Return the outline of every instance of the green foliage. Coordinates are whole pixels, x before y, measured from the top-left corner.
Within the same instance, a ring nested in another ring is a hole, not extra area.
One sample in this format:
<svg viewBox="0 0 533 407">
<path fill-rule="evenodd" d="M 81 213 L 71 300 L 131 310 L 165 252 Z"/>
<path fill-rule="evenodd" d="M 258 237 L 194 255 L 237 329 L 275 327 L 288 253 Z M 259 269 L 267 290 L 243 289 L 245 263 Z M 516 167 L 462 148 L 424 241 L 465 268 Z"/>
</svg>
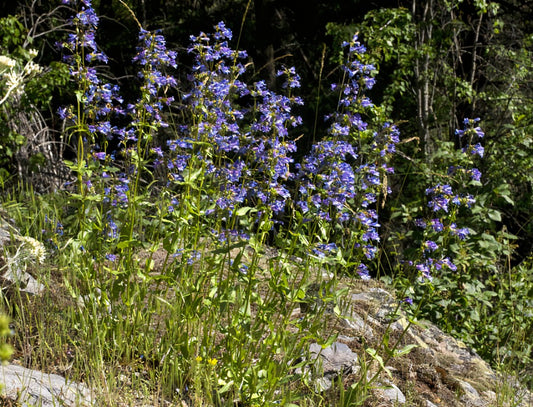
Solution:
<svg viewBox="0 0 533 407">
<path fill-rule="evenodd" d="M 61 62 L 52 61 L 44 72 L 37 77 L 31 78 L 26 85 L 24 96 L 22 102 L 24 109 L 30 109 L 34 108 L 43 109 L 49 109 L 54 97 L 60 97 L 70 91 L 70 77 L 68 65 Z"/>
<path fill-rule="evenodd" d="M 20 54 L 24 53 L 24 48 L 22 48 L 27 36 L 27 31 L 16 16 L 9 16 L 0 19 L 0 50 L 3 55 L 7 53 L 17 56 L 23 56 Z"/>
<path fill-rule="evenodd" d="M 378 97 L 383 100 L 382 106 L 390 116 L 392 109 L 408 101 L 408 94 L 413 73 L 413 63 L 417 52 L 412 46 L 416 33 L 416 25 L 410 12 L 404 8 L 393 8 L 391 9 L 379 9 L 368 12 L 360 24 L 346 25 L 331 23 L 327 24 L 327 34 L 334 36 L 334 47 L 339 46 L 341 42 L 349 39 L 353 32 L 359 32 L 368 50 L 368 62 L 374 64 L 380 73 L 381 80 L 377 83 Z M 400 116 L 404 112 L 395 112 Z"/>
<path fill-rule="evenodd" d="M 6 339 L 11 335 L 11 330 L 9 326 L 10 319 L 3 314 L 0 314 L 0 362 L 3 363 L 7 362 L 10 358 L 13 352 L 13 347 L 6 343 Z"/>
<path fill-rule="evenodd" d="M 511 259 L 516 248 L 517 237 L 498 226 L 503 221 L 503 213 L 492 204 L 499 200 L 507 205 L 513 204 L 508 184 L 503 184 L 499 187 L 476 195 L 476 203 L 470 210 L 451 213 L 449 221 L 468 227 L 472 237 L 465 242 L 441 236 L 435 242 L 447 245 L 447 255 L 454 259 L 458 271 L 452 271 L 444 268 L 438 272 L 430 283 L 431 295 L 426 298 L 426 288 L 414 282 L 417 274 L 405 274 L 401 259 L 416 258 L 416 249 L 425 240 L 432 237 L 409 226 L 426 212 L 426 199 L 417 199 L 393 208 L 391 214 L 394 233 L 390 236 L 390 254 L 396 254 L 398 261 L 395 282 L 402 290 L 410 290 L 416 302 L 423 302 L 419 315 L 432 321 L 476 350 L 481 356 L 497 365 L 504 361 L 524 367 L 531 362 L 531 348 L 524 339 L 532 330 L 531 318 L 526 317 L 531 314 L 531 281 L 526 270 L 532 266 L 527 261 L 516 267 L 511 267 Z M 467 167 L 473 163 L 464 160 L 451 143 L 440 143 L 437 152 L 432 156 L 429 164 L 418 163 L 416 172 L 405 177 L 416 176 L 418 180 L 425 175 L 434 183 L 439 178 L 448 183 L 456 182 L 453 175 L 443 176 L 445 166 L 449 164 L 459 168 Z M 480 187 L 482 183 L 471 181 L 462 188 Z M 423 183 L 416 193 L 419 197 L 425 196 Z M 403 229 L 397 221 L 408 228 Z M 505 352 L 500 352 L 500 348 L 505 348 Z M 512 311 L 520 308 L 520 312 Z"/>
</svg>

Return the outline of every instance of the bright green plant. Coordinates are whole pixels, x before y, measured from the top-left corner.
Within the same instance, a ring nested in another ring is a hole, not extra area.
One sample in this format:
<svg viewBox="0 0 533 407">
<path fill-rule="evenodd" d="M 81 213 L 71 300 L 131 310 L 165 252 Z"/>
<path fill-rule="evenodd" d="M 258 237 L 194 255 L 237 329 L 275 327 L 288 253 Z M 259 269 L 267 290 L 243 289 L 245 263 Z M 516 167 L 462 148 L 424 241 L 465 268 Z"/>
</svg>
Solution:
<svg viewBox="0 0 533 407">
<path fill-rule="evenodd" d="M 7 362 L 10 358 L 13 352 L 13 347 L 5 342 L 7 337 L 11 336 L 11 329 L 9 325 L 10 319 L 4 315 L 0 315 L 0 361 L 3 363 Z"/>
</svg>

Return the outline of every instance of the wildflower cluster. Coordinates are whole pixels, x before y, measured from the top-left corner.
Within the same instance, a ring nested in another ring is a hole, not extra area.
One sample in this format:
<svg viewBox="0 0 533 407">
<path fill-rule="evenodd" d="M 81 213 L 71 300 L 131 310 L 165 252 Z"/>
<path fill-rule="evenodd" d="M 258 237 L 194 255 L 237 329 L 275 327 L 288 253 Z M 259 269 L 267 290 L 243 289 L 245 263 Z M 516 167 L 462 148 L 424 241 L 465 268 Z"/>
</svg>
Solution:
<svg viewBox="0 0 533 407">
<path fill-rule="evenodd" d="M 27 236 L 22 236 L 18 239 L 21 241 L 24 248 L 29 258 L 35 260 L 40 264 L 43 264 L 46 257 L 46 250 L 43 244 L 37 240 L 31 237 Z"/>
<path fill-rule="evenodd" d="M 291 164 L 294 159 L 290 156 L 297 150 L 294 141 L 288 139 L 288 130 L 301 124 L 301 118 L 292 114 L 292 106 L 303 105 L 302 98 L 279 95 L 266 89 L 266 86 L 263 81 L 256 83 L 251 95 L 260 99 L 257 106 L 259 113 L 259 117 L 255 117 L 251 127 L 252 131 L 252 142 L 251 146 L 253 170 L 258 176 L 249 183 L 249 188 L 257 188 L 252 198 L 266 205 L 276 214 L 284 211 L 286 204 L 292 197 L 285 182 L 293 179 L 294 175 L 291 170 Z M 286 88 L 293 89 L 299 87 L 299 78 L 292 67 L 278 71 L 278 76 L 284 77 Z"/>
<path fill-rule="evenodd" d="M 163 73 L 166 67 L 177 68 L 176 60 L 177 54 L 173 51 L 167 50 L 165 39 L 162 35 L 141 29 L 139 36 L 139 45 L 137 49 L 137 53 L 133 60 L 141 66 L 141 70 L 138 75 L 143 81 L 141 88 L 141 96 L 135 106 L 129 106 L 129 110 L 135 117 L 133 124 L 134 127 L 141 125 L 153 132 L 160 127 L 167 127 L 168 125 L 163 119 L 161 113 L 164 107 L 169 105 L 174 101 L 174 97 L 165 95 L 168 90 L 177 86 L 177 80 L 171 75 Z M 161 93 L 165 94 L 163 97 Z"/>
<path fill-rule="evenodd" d="M 56 45 L 66 53 L 63 58 L 70 66 L 70 73 L 79 86 L 77 94 L 78 103 L 76 108 L 72 106 L 60 108 L 58 113 L 61 118 L 72 124 L 72 134 L 77 136 L 77 163 L 70 166 L 78 175 L 78 187 L 83 200 L 103 202 L 104 215 L 94 214 L 92 221 L 98 220 L 103 239 L 116 242 L 120 234 L 120 224 L 131 223 L 133 211 L 129 212 L 130 220 L 119 221 L 116 217 L 123 217 L 121 210 L 129 207 L 132 196 L 136 195 L 141 174 L 146 168 L 146 160 L 150 150 L 148 145 L 159 128 L 167 126 L 161 111 L 175 100 L 167 93 L 178 84 L 173 77 L 165 72 L 166 68 L 176 68 L 176 53 L 166 49 L 165 38 L 161 35 L 140 29 L 138 51 L 132 60 L 140 66 L 139 78 L 142 82 L 140 86 L 141 94 L 136 103 L 125 104 L 118 86 L 100 81 L 95 63 L 106 64 L 108 59 L 104 52 L 98 49 L 95 38 L 99 20 L 90 0 L 63 0 L 78 11 L 70 21 L 74 29 L 65 42 Z M 82 202 L 83 215 L 90 214 L 84 207 L 86 202 Z M 110 144 L 119 150 L 109 151 Z M 124 158 L 117 166 L 118 157 Z"/>
<path fill-rule="evenodd" d="M 105 141 L 116 139 L 126 146 L 128 141 L 137 141 L 136 131 L 138 127 L 156 128 L 167 125 L 160 116 L 163 105 L 169 105 L 174 99 L 170 97 L 159 97 L 160 90 L 166 91 L 170 87 L 176 87 L 176 79 L 161 72 L 167 66 L 176 67 L 176 52 L 166 50 L 164 37 L 140 28 L 138 54 L 132 59 L 142 67 L 139 76 L 143 81 L 141 88 L 141 96 L 136 104 L 129 104 L 125 107 L 121 106 L 124 101 L 120 94 L 120 89 L 117 85 L 101 82 L 96 67 L 88 65 L 97 62 L 107 64 L 108 58 L 104 52 L 98 49 L 95 39 L 99 21 L 90 0 L 63 0 L 63 4 L 69 4 L 80 9 L 71 21 L 76 33 L 70 33 L 66 42 L 56 44 L 67 53 L 63 58 L 71 67 L 69 72 L 81 88 L 77 98 L 84 108 L 75 113 L 72 106 L 59 108 L 59 117 L 73 122 L 79 127 L 78 131 L 90 136 L 88 141 L 94 143 L 94 147 L 100 147 L 103 151 L 91 151 L 92 157 L 97 160 L 106 160 Z M 115 117 L 124 117 L 127 113 L 132 117 L 132 125 L 125 127 L 118 127 L 112 123 Z M 145 123 L 141 127 L 140 122 Z"/>
<path fill-rule="evenodd" d="M 105 201 L 116 201 L 116 198 L 110 196 L 110 192 L 123 188 L 112 184 L 109 173 L 116 172 L 105 164 L 112 162 L 117 152 L 108 152 L 107 147 L 110 141 L 125 134 L 125 129 L 112 123 L 115 118 L 125 116 L 125 112 L 122 106 L 123 100 L 118 86 L 100 80 L 95 63 L 106 64 L 109 60 L 104 52 L 98 49 L 95 39 L 99 20 L 90 0 L 63 0 L 63 3 L 71 6 L 78 10 L 70 22 L 75 31 L 69 34 L 67 40 L 55 45 L 64 52 L 63 60 L 70 66 L 70 73 L 76 82 L 78 86 L 76 107 L 72 106 L 58 108 L 58 116 L 72 126 L 71 134 L 77 138 L 77 162 L 69 166 L 77 174 L 77 186 L 81 196 L 85 198 L 92 196 Z M 95 176 L 99 176 L 102 182 L 94 185 Z M 84 203 L 80 209 L 85 215 Z"/>
<path fill-rule="evenodd" d="M 458 212 L 461 207 L 471 208 L 475 203 L 475 198 L 470 194 L 456 194 L 450 184 L 439 183 L 425 190 L 426 195 L 429 199 L 428 206 L 433 215 L 428 219 L 417 218 L 414 225 L 423 230 L 423 239 L 421 247 L 422 256 L 420 261 L 414 265 L 422 280 L 431 280 L 433 272 L 456 271 L 457 267 L 446 253 L 446 248 L 436 243 L 446 241 L 445 237 L 453 237 L 462 241 L 466 240 L 470 233 L 469 229 L 465 227 L 458 227 L 455 221 Z M 466 145 L 461 151 L 463 162 L 470 164 L 470 157 L 473 151 L 483 151 L 483 146 L 477 141 L 485 135 L 478 125 L 479 119 L 464 119 L 464 130 L 457 130 L 456 134 Z M 448 168 L 448 176 L 454 176 L 459 186 L 465 187 L 468 179 L 474 184 L 479 183 L 481 173 L 478 169 L 459 165 Z"/>
<path fill-rule="evenodd" d="M 196 166 L 201 167 L 204 177 L 216 187 L 207 198 L 209 208 L 205 213 L 225 212 L 231 216 L 236 207 L 245 203 L 251 203 L 275 214 L 283 211 L 290 196 L 290 192 L 284 182 L 292 178 L 290 166 L 293 160 L 290 156 L 296 149 L 294 142 L 288 139 L 288 129 L 299 124 L 302 119 L 292 114 L 292 106 L 303 103 L 300 98 L 276 94 L 268 89 L 262 80 L 249 86 L 239 79 L 247 71 L 243 61 L 247 56 L 246 52 L 233 50 L 227 45 L 233 33 L 222 23 L 218 23 L 212 36 L 202 33 L 197 36 L 191 36 L 192 43 L 188 50 L 196 58 L 190 78 L 192 90 L 184 96 L 193 116 L 192 125 L 183 127 L 181 139 L 167 141 L 171 153 L 166 159 L 171 181 L 183 182 L 185 173 L 190 174 Z M 287 88 L 292 89 L 299 86 L 299 78 L 292 67 L 277 72 L 279 76 L 284 76 Z M 243 103 L 245 97 L 251 98 L 255 106 Z"/>
<path fill-rule="evenodd" d="M 386 123 L 380 132 L 374 132 L 368 129 L 368 124 L 363 120 L 363 116 L 373 105 L 369 98 L 364 95 L 365 90 L 371 89 L 374 84 L 373 74 L 375 70 L 374 66 L 363 63 L 363 56 L 365 49 L 354 35 L 351 41 L 344 44 L 348 49 L 346 63 L 342 67 L 345 74 L 345 81 L 340 84 L 333 84 L 332 89 L 339 92 L 338 110 L 326 118 L 332 121 L 326 138 L 314 145 L 301 164 L 297 164 L 299 185 L 299 198 L 296 203 L 307 218 L 315 217 L 328 222 L 338 222 L 351 230 L 350 242 L 363 258 L 370 260 L 374 258 L 377 252 L 376 242 L 380 240 L 377 230 L 379 226 L 377 211 L 373 207 L 383 189 L 384 176 L 394 170 L 386 165 L 389 155 L 395 152 L 395 145 L 399 140 L 399 133 L 396 127 Z M 362 263 L 357 266 L 357 271 L 363 279 L 369 278 L 367 266 Z"/>
<path fill-rule="evenodd" d="M 109 139 L 117 129 L 112 127 L 108 119 L 112 112 L 124 114 L 121 105 L 123 101 L 119 94 L 118 86 L 102 82 L 99 77 L 96 68 L 90 64 L 100 63 L 107 64 L 108 58 L 106 54 L 98 49 L 95 39 L 99 19 L 92 7 L 92 0 L 63 0 L 63 4 L 68 4 L 79 9 L 75 16 L 70 20 L 75 32 L 70 34 L 65 42 L 56 44 L 58 48 L 66 52 L 62 59 L 70 65 L 70 74 L 79 85 L 80 91 L 77 96 L 84 109 L 75 112 L 72 107 L 63 107 L 58 110 L 60 118 L 68 120 L 80 126 L 88 121 L 85 137 L 90 136 L 89 141 L 94 142 L 94 134 L 100 134 Z"/>
<path fill-rule="evenodd" d="M 285 212 L 288 216 L 297 212 L 304 223 L 331 222 L 331 230 L 312 243 L 318 257 L 343 252 L 356 258 L 356 271 L 364 278 L 368 278 L 368 268 L 361 260 L 369 261 L 375 258 L 379 241 L 377 203 L 380 194 L 387 195 L 386 176 L 394 170 L 387 163 L 399 139 L 398 129 L 387 122 L 377 131 L 363 119 L 374 106 L 364 92 L 374 85 L 374 66 L 364 63 L 364 48 L 355 37 L 346 45 L 347 53 L 343 82 L 331 86 L 339 94 L 338 111 L 325 118 L 331 122 L 327 135 L 313 146 L 300 163 L 294 163 L 295 141 L 290 139 L 291 129 L 301 124 L 301 118 L 292 110 L 304 102 L 292 92 L 300 86 L 300 79 L 293 67 L 284 67 L 277 72 L 286 94 L 278 94 L 268 89 L 264 80 L 249 85 L 241 79 L 246 72 L 246 52 L 233 50 L 228 46 L 233 34 L 222 22 L 217 25 L 214 33 L 192 36 L 188 52 L 194 56 L 194 64 L 189 77 L 190 88 L 178 102 L 170 92 L 178 83 L 166 70 L 176 67 L 176 53 L 167 49 L 164 36 L 140 29 L 138 50 L 133 60 L 140 65 L 141 95 L 135 103 L 124 106 L 118 87 L 100 82 L 95 68 L 89 65 L 97 61 L 105 64 L 108 58 L 97 47 L 94 41 L 98 20 L 89 0 L 66 1 L 79 9 L 72 21 L 75 31 L 61 47 L 70 52 L 64 59 L 71 64 L 71 74 L 80 85 L 79 108 L 75 114 L 72 108 L 60 109 L 60 117 L 75 121 L 77 134 L 83 138 L 76 167 L 82 196 L 94 195 L 103 204 L 99 218 L 101 238 L 110 243 L 119 243 L 122 225 L 128 224 L 131 240 L 135 221 L 135 202 L 131 198 L 137 195 L 142 172 L 152 165 L 168 175 L 167 189 L 172 196 L 166 207 L 169 216 L 183 217 L 181 209 L 186 207 L 207 222 L 210 217 L 217 225 L 214 235 L 225 242 L 229 236 L 248 237 L 248 230 L 240 230 L 240 208 L 252 206 L 256 222 L 272 227 L 274 218 Z M 175 138 L 168 139 L 165 146 L 151 144 L 157 131 L 168 126 L 162 111 L 177 101 L 190 116 L 190 124 L 179 127 Z M 111 138 L 118 142 L 124 162 L 119 170 L 114 164 L 118 151 L 108 152 L 107 147 Z M 129 124 L 121 129 L 115 125 L 117 116 L 130 116 Z M 130 219 L 117 219 L 118 209 L 125 209 Z M 334 244 L 340 229 L 349 236 L 341 236 L 342 246 Z M 99 186 L 93 184 L 95 174 L 101 174 Z M 82 154 L 85 143 L 91 148 L 87 155 Z M 184 207 L 182 193 L 188 198 Z"/>
</svg>

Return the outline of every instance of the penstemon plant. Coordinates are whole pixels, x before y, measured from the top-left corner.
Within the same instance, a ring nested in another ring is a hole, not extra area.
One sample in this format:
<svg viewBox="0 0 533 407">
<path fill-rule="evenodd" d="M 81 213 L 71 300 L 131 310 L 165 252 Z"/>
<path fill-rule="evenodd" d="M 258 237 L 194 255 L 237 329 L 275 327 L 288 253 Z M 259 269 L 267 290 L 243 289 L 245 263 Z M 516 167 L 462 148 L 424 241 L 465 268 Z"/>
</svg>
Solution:
<svg viewBox="0 0 533 407">
<path fill-rule="evenodd" d="M 77 161 L 69 165 L 77 176 L 77 194 L 72 195 L 80 201 L 79 216 L 81 229 L 86 251 L 93 247 L 99 251 L 103 236 L 113 245 L 131 262 L 132 254 L 131 250 L 141 229 L 137 215 L 141 180 L 149 168 L 148 161 L 152 139 L 159 128 L 168 126 L 162 118 L 162 110 L 174 100 L 167 94 L 168 90 L 176 86 L 176 80 L 163 72 L 166 67 L 176 67 L 176 53 L 166 50 L 164 37 L 140 28 L 138 51 L 132 62 L 139 64 L 140 95 L 138 100 L 125 106 L 118 86 L 102 82 L 95 67 L 89 64 L 96 62 L 107 63 L 107 56 L 96 47 L 95 35 L 99 20 L 90 1 L 71 2 L 66 0 L 62 3 L 78 6 L 80 10 L 71 21 L 76 33 L 69 35 L 68 41 L 60 45 L 67 53 L 64 58 L 71 66 L 71 74 L 79 85 L 79 89 L 76 93 L 77 105 L 59 109 L 60 117 L 72 123 L 69 133 L 77 139 Z M 99 235 L 91 248 L 86 240 L 88 232 Z M 122 127 L 114 124 L 124 122 L 125 117 L 128 124 Z M 117 166 L 117 158 L 122 159 Z"/>
<path fill-rule="evenodd" d="M 66 228 L 73 235 L 71 240 L 60 237 L 77 257 L 82 290 L 67 283 L 85 311 L 71 316 L 102 365 L 109 359 L 138 360 L 157 366 L 151 373 L 166 395 L 193 398 L 201 394 L 211 404 L 239 401 L 261 405 L 274 400 L 283 402 L 278 390 L 297 378 L 294 367 L 311 339 L 324 344 L 332 340 L 322 329 L 322 316 L 328 304 L 337 302 L 342 291 L 336 287 L 339 275 L 368 279 L 379 256 L 379 213 L 389 193 L 388 178 L 394 171 L 390 163 L 399 141 L 399 131 L 364 94 L 374 85 L 374 66 L 365 63 L 365 50 L 356 36 L 344 44 L 346 55 L 342 80 L 330 88 L 338 97 L 337 111 L 328 116 L 329 129 L 297 163 L 294 158 L 296 147 L 293 130 L 302 123 L 296 109 L 304 103 L 297 95 L 300 78 L 293 67 L 282 67 L 277 74 L 283 83 L 281 95 L 268 89 L 264 81 L 247 84 L 247 52 L 230 49 L 232 33 L 221 21 L 212 33 L 192 36 L 188 52 L 194 57 L 193 69 L 179 89 L 177 80 L 168 73 L 177 67 L 177 53 L 167 49 L 164 36 L 140 28 L 139 43 L 133 62 L 139 66 L 139 98 L 131 104 L 121 98 L 118 86 L 103 82 L 93 63 L 107 63 L 107 58 L 94 42 L 99 20 L 89 0 L 64 0 L 78 10 L 71 22 L 75 31 L 62 46 L 78 87 L 76 105 L 60 109 L 59 116 L 70 123 L 68 131 L 77 147 L 76 161 L 68 163 L 76 176 L 75 191 L 68 195 L 77 212 Z M 452 238 L 465 239 L 470 231 L 454 224 L 458 208 L 474 203 L 470 195 L 453 195 L 451 186 L 443 182 L 426 191 L 434 217 L 425 222 L 418 258 L 409 259 L 409 266 L 428 281 L 436 270 L 442 273 L 456 269 L 446 249 Z M 459 133 L 465 141 L 465 164 L 453 168 L 451 175 L 469 176 L 472 182 L 479 182 L 480 172 L 466 167 L 472 154 L 482 154 L 482 147 L 471 140 L 483 133 L 468 120 L 466 130 Z M 318 282 L 321 304 L 297 319 L 293 317 L 306 300 L 306 288 Z M 273 242 L 284 248 L 274 252 L 266 245 Z M 170 113 L 171 107 L 180 112 L 180 122 Z M 58 233 L 53 233 L 52 244 L 60 246 Z"/>
<path fill-rule="evenodd" d="M 468 242 L 474 231 L 466 225 L 458 225 L 459 219 L 463 219 L 466 212 L 475 210 L 476 198 L 468 192 L 472 186 L 481 186 L 481 172 L 474 167 L 476 156 L 483 157 L 484 150 L 479 141 L 485 136 L 478 124 L 480 119 L 464 119 L 464 129 L 456 130 L 457 142 L 464 147 L 454 153 L 455 159 L 446 174 L 435 173 L 438 182 L 424 191 L 427 198 L 426 215 L 413 220 L 413 235 L 417 241 L 412 245 L 417 249 L 410 252 L 411 258 L 404 258 L 396 282 L 413 295 L 413 299 L 409 296 L 405 299 L 410 303 L 414 301 L 425 303 L 421 308 L 421 315 L 445 321 L 456 317 L 442 315 L 442 309 L 447 314 L 446 303 L 451 303 L 450 297 L 436 304 L 426 298 L 429 294 L 438 298 L 443 294 L 440 290 L 444 287 L 455 284 L 459 292 L 464 290 L 461 275 L 468 275 L 460 255 L 466 253 Z M 407 276 L 411 283 L 404 281 L 402 276 Z"/>
<path fill-rule="evenodd" d="M 314 219 L 318 224 L 310 224 L 318 230 L 318 255 L 324 255 L 322 248 L 335 252 L 344 266 L 355 270 L 362 279 L 370 279 L 369 270 L 366 263 L 375 259 L 378 249 L 379 229 L 377 203 L 381 195 L 384 200 L 390 190 L 387 185 L 387 174 L 393 173 L 393 169 L 388 163 L 399 140 L 399 133 L 397 127 L 387 122 L 378 123 L 383 120 L 379 111 L 365 95 L 365 90 L 371 89 L 374 83 L 373 75 L 376 68 L 363 62 L 365 50 L 355 35 L 351 41 L 343 44 L 347 49 L 346 63 L 342 66 L 344 73 L 343 81 L 339 84 L 333 84 L 331 89 L 339 92 L 338 111 L 327 117 L 332 123 L 325 138 L 312 146 L 312 150 L 304 159 L 302 163 L 296 165 L 298 169 L 299 190 L 296 202 L 305 220 Z M 363 120 L 365 116 L 371 118 L 375 123 L 371 126 Z M 341 242 L 344 253 L 340 253 L 340 249 L 335 242 Z M 328 224 L 336 224 L 336 228 L 323 228 Z M 310 229 L 309 236 L 315 235 Z"/>
<path fill-rule="evenodd" d="M 372 67 L 362 62 L 364 50 L 355 37 L 346 46 L 348 50 L 344 82 L 332 87 L 339 92 L 339 111 L 328 118 L 332 123 L 329 132 L 298 165 L 291 156 L 297 149 L 290 130 L 302 122 L 291 110 L 304 102 L 293 94 L 299 86 L 299 78 L 293 67 L 279 70 L 286 96 L 271 92 L 263 81 L 245 84 L 247 53 L 230 49 L 231 31 L 222 23 L 217 24 L 214 34 L 193 36 L 188 51 L 196 58 L 183 99 L 176 102 L 169 93 L 178 83 L 164 70 L 176 67 L 176 53 L 167 50 L 163 35 L 140 29 L 139 46 L 133 61 L 140 65 L 140 97 L 135 103 L 125 104 L 117 86 L 101 82 L 92 62 L 107 63 L 107 58 L 94 41 L 98 19 L 89 0 L 65 1 L 79 9 L 72 21 L 75 31 L 63 45 L 72 75 L 79 85 L 76 106 L 60 109 L 60 117 L 73 123 L 69 130 L 77 143 L 77 161 L 69 164 L 77 177 L 77 192 L 70 195 L 78 201 L 78 244 L 86 263 L 81 269 L 88 291 L 99 290 L 84 305 L 94 301 L 93 314 L 81 324 L 93 327 L 91 341 L 124 359 L 141 353 L 145 359 L 158 360 L 166 385 L 183 393 L 192 385 L 198 393 L 215 391 L 215 399 L 244 398 L 253 402 L 272 399 L 279 383 L 290 376 L 290 361 L 302 353 L 308 339 L 324 340 L 319 333 L 321 312 L 312 313 L 295 322 L 290 318 L 305 295 L 305 286 L 312 280 L 323 280 L 315 263 L 324 264 L 325 256 L 341 264 L 353 266 L 362 278 L 368 278 L 367 262 L 375 258 L 379 239 L 376 204 L 379 195 L 388 193 L 383 180 L 393 170 L 386 164 L 398 139 L 397 128 L 387 123 L 375 131 L 361 117 L 377 115 L 364 91 L 373 85 Z M 162 110 L 178 102 L 189 123 L 178 127 L 164 145 L 155 144 L 157 131 L 168 126 Z M 272 233 L 293 236 L 287 250 L 265 264 L 265 244 Z M 152 230 L 147 258 L 141 261 L 136 254 L 146 241 L 147 228 Z M 150 184 L 160 191 L 156 208 L 148 206 Z M 155 270 L 153 255 L 162 248 L 165 254 L 161 265 Z M 301 266 L 293 256 L 299 246 L 308 257 Z M 198 374 L 204 360 L 210 361 L 210 378 Z M 324 294 L 324 303 L 334 300 L 334 294 Z M 123 342 L 135 335 L 133 343 Z"/>
</svg>

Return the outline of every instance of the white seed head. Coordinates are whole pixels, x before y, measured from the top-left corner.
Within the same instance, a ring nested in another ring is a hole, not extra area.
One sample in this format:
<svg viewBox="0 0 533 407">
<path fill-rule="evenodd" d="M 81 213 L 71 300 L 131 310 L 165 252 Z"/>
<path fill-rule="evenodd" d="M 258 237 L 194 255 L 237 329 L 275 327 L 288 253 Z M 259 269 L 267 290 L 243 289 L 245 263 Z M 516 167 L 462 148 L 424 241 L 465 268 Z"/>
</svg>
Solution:
<svg viewBox="0 0 533 407">
<path fill-rule="evenodd" d="M 35 73 L 39 73 L 42 69 L 42 67 L 32 61 L 30 61 L 26 64 L 25 69 L 25 71 L 28 76 L 29 76 Z"/>
<path fill-rule="evenodd" d="M 11 68 L 15 66 L 16 65 L 16 61 L 9 57 L 4 55 L 0 55 L 0 67 L 4 67 Z"/>
<path fill-rule="evenodd" d="M 8 88 L 12 88 L 10 87 L 16 88 L 22 81 L 22 76 L 17 73 L 13 71 L 10 71 L 6 76 L 6 84 Z"/>
<path fill-rule="evenodd" d="M 28 254 L 34 259 L 38 261 L 39 264 L 43 264 L 46 257 L 46 250 L 43 244 L 37 240 L 31 237 L 24 236 L 20 238 L 20 239 L 27 250 Z"/>
</svg>

